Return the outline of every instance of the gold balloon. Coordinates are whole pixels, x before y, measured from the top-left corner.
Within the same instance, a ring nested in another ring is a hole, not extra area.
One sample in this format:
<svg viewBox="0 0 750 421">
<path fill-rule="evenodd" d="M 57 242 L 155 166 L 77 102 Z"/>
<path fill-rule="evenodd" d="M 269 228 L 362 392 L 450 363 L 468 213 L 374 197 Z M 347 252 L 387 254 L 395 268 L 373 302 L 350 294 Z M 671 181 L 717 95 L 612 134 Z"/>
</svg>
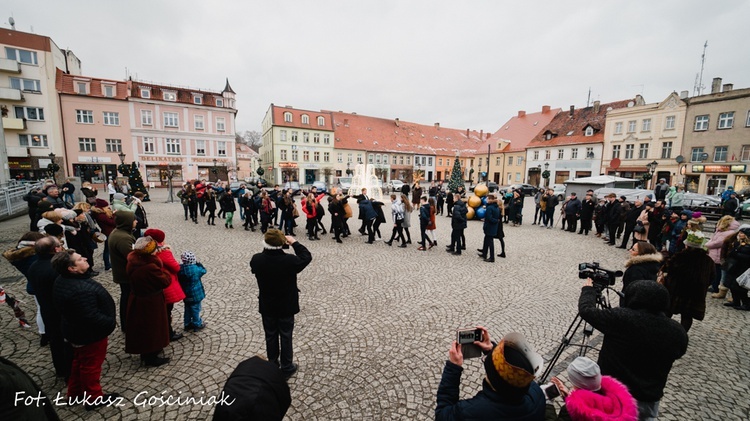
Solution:
<svg viewBox="0 0 750 421">
<path fill-rule="evenodd" d="M 470 198 L 469 196 L 468 203 L 470 208 L 476 208 L 482 205 L 482 203 L 480 197 L 476 196 L 471 196 Z"/>
<path fill-rule="evenodd" d="M 467 208 L 467 213 L 466 217 L 468 221 L 469 220 L 474 219 L 475 215 L 475 211 L 474 208 L 470 207 Z"/>
<path fill-rule="evenodd" d="M 474 189 L 474 193 L 480 198 L 488 194 L 489 190 L 486 184 L 482 183 L 476 185 Z"/>
</svg>

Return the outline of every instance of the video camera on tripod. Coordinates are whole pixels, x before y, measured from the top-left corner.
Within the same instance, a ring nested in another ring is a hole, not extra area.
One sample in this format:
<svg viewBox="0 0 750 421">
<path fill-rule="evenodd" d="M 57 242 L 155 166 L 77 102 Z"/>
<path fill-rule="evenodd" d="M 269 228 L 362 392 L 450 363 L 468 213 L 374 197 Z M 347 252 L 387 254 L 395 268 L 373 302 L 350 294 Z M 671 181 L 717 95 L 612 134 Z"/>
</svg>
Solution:
<svg viewBox="0 0 750 421">
<path fill-rule="evenodd" d="M 614 271 L 602 268 L 598 262 L 587 263 L 583 263 L 579 263 L 578 267 L 579 273 L 578 275 L 580 279 L 585 279 L 590 278 L 593 282 L 595 288 L 600 291 L 610 286 L 613 286 L 617 277 L 623 276 L 623 271 Z"/>
</svg>

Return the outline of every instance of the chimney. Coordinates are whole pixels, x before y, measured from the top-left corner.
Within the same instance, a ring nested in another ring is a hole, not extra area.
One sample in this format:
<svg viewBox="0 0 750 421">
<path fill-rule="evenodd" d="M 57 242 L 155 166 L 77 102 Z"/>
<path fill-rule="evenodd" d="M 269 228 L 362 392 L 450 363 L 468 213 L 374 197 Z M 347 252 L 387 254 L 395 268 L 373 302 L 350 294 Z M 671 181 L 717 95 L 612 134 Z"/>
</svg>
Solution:
<svg viewBox="0 0 750 421">
<path fill-rule="evenodd" d="M 480 138 L 480 140 L 484 138 L 484 135 L 483 130 L 480 130 L 479 140 Z"/>
<path fill-rule="evenodd" d="M 466 132 L 466 137 L 469 138 L 470 131 L 467 127 Z"/>
<path fill-rule="evenodd" d="M 729 92 L 733 90 L 733 84 L 724 84 L 722 88 L 722 92 Z"/>
<path fill-rule="evenodd" d="M 487 140 L 488 139 L 491 137 L 491 133 L 488 132 L 485 136 Z"/>
<path fill-rule="evenodd" d="M 711 94 L 719 93 L 722 82 L 722 78 L 716 78 L 713 79 L 711 87 Z"/>
<path fill-rule="evenodd" d="M 600 102 L 599 100 L 595 100 L 593 106 L 594 113 L 599 113 L 600 109 Z"/>
<path fill-rule="evenodd" d="M 544 105 L 542 108 L 542 113 L 548 113 L 550 110 L 550 106 L 548 105 Z"/>
<path fill-rule="evenodd" d="M 395 118 L 395 125 L 398 127 L 400 123 L 400 122 L 399 118 Z"/>
<path fill-rule="evenodd" d="M 573 117 L 575 108 L 575 106 L 573 105 L 570 106 L 569 116 L 572 117 Z"/>
<path fill-rule="evenodd" d="M 686 90 L 684 90 L 680 92 L 680 98 L 682 99 L 686 99 L 688 98 L 689 92 Z"/>
<path fill-rule="evenodd" d="M 520 110 L 519 109 L 518 114 L 519 119 L 520 117 L 524 117 L 526 114 L 526 112 L 522 110 Z"/>
<path fill-rule="evenodd" d="M 440 127 L 440 123 L 438 122 L 437 121 L 434 125 L 435 128 L 439 129 Z"/>
<path fill-rule="evenodd" d="M 289 105 L 286 105 L 285 108 L 292 109 L 293 109 L 293 106 Z"/>
</svg>

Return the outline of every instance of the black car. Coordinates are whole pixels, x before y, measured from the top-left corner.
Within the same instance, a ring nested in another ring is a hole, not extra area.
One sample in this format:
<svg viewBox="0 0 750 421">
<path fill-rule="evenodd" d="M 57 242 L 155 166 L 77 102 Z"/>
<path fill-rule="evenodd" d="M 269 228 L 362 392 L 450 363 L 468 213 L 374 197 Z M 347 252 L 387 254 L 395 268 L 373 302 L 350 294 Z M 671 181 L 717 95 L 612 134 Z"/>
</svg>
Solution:
<svg viewBox="0 0 750 421">
<path fill-rule="evenodd" d="M 283 184 L 282 189 L 283 190 L 285 191 L 289 189 L 292 189 L 292 196 L 300 195 L 301 191 L 301 187 L 298 181 L 293 181 L 291 182 L 287 182 Z"/>
<path fill-rule="evenodd" d="M 518 189 L 526 196 L 530 195 L 534 195 L 538 189 L 536 186 L 534 186 L 527 184 L 513 184 L 509 186 L 509 190 L 512 191 Z"/>
</svg>

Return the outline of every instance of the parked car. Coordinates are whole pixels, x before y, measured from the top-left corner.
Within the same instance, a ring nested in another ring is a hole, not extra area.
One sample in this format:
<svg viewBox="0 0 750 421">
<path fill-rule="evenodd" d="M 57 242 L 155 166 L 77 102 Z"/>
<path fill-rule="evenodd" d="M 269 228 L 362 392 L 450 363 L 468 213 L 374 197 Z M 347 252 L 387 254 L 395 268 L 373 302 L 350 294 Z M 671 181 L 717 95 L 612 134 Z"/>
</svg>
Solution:
<svg viewBox="0 0 750 421">
<path fill-rule="evenodd" d="M 312 187 L 314 187 L 316 188 L 318 193 L 326 193 L 327 191 L 327 187 L 324 181 L 316 181 L 312 183 Z"/>
<path fill-rule="evenodd" d="M 285 182 L 282 188 L 284 190 L 292 189 L 293 190 L 292 195 L 295 196 L 300 194 L 301 192 L 301 188 L 299 182 L 295 181 L 290 181 L 292 182 Z"/>
<path fill-rule="evenodd" d="M 245 178 L 246 183 L 247 187 L 251 185 L 256 186 L 259 181 L 261 184 L 261 188 L 265 188 L 268 187 L 268 182 L 264 179 L 261 177 L 252 177 L 248 178 Z"/>
<path fill-rule="evenodd" d="M 746 217 L 750 217 L 750 198 L 741 202 L 736 212 L 736 218 L 741 220 L 745 218 Z"/>
<path fill-rule="evenodd" d="M 342 193 L 346 195 L 351 186 L 352 178 L 353 177 L 340 177 L 338 180 L 338 186 Z"/>
<path fill-rule="evenodd" d="M 497 192 L 500 188 L 500 187 L 497 183 L 493 182 L 489 181 L 491 182 L 482 182 L 477 184 L 486 184 L 490 193 Z M 471 186 L 469 190 L 473 192 L 476 186 L 475 184 L 475 186 Z"/>
<path fill-rule="evenodd" d="M 526 196 L 530 195 L 534 195 L 537 190 L 537 187 L 529 184 L 512 184 L 509 189 L 513 190 L 520 189 L 522 193 Z"/>
<path fill-rule="evenodd" d="M 392 180 L 390 183 L 390 190 L 391 192 L 400 191 L 404 184 L 401 180 Z"/>
<path fill-rule="evenodd" d="M 552 188 L 559 201 L 561 202 L 565 200 L 566 186 L 563 184 L 554 184 L 553 183 Z"/>
</svg>

